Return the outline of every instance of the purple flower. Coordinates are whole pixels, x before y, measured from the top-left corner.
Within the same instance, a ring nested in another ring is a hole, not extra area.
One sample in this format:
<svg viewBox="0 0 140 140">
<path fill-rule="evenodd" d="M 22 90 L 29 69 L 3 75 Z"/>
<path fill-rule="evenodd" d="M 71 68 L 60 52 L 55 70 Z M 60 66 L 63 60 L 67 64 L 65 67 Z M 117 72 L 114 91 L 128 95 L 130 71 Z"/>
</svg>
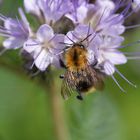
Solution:
<svg viewBox="0 0 140 140">
<path fill-rule="evenodd" d="M 122 14 L 116 14 L 114 13 L 115 9 L 115 5 L 112 1 L 108 0 L 103 0 L 105 1 L 98 0 L 94 5 L 92 4 L 88 4 L 88 3 L 84 1 L 79 4 L 81 5 L 76 4 L 77 7 L 70 13 L 65 15 L 69 18 L 76 24 L 82 24 L 80 23 L 86 24 L 90 24 L 93 29 L 98 33 L 102 35 L 107 35 L 114 36 L 122 34 L 125 30 L 125 27 L 123 26 L 124 18 Z"/>
<path fill-rule="evenodd" d="M 8 18 L 2 15 L 0 15 L 0 19 L 3 21 L 4 25 L 2 26 L 0 26 L 0 35 L 9 38 L 7 39 L 3 42 L 3 46 L 7 49 L 17 49 L 23 46 L 24 42 L 28 39 L 28 37 L 31 32 L 28 21 L 27 20 L 22 10 L 20 9 L 19 8 L 20 17 L 21 15 L 21 20 L 17 19 Z"/>
<path fill-rule="evenodd" d="M 41 17 L 41 12 L 37 2 L 39 0 L 24 0 L 24 6 L 27 13 L 31 13 L 39 17 L 40 15 Z"/>
<path fill-rule="evenodd" d="M 87 16 L 91 16 L 88 14 L 91 14 L 92 15 L 94 11 L 94 7 L 95 8 L 93 4 L 88 4 L 87 1 L 83 0 L 79 1 L 81 0 L 73 1 L 75 0 L 72 0 L 72 4 L 73 4 L 71 11 L 68 13 L 66 13 L 66 17 L 67 17 L 72 20 L 75 24 L 81 23 L 81 24 L 86 22 L 86 19 L 89 17 Z"/>
<path fill-rule="evenodd" d="M 132 5 L 132 7 L 136 12 L 140 10 L 140 0 L 133 0 Z"/>
<path fill-rule="evenodd" d="M 59 60 L 59 54 L 61 54 L 64 48 L 64 46 L 59 43 L 64 41 L 64 35 L 58 34 L 54 34 L 53 30 L 49 25 L 45 24 L 43 25 L 41 25 L 36 34 L 36 38 L 29 38 L 27 42 L 24 45 L 24 50 L 31 54 L 34 59 L 34 61 L 33 65 L 35 64 L 37 68 L 41 71 L 45 71 L 50 64 L 52 64 L 56 66 L 58 66 Z"/>
<path fill-rule="evenodd" d="M 104 36 L 104 38 L 100 38 L 100 39 L 98 43 L 98 64 L 103 66 L 104 68 L 104 72 L 108 75 L 113 75 L 115 71 L 115 65 L 125 64 L 127 61 L 127 59 L 123 53 L 118 50 L 119 47 L 120 49 L 121 44 L 124 40 L 124 38 L 119 36 L 117 37 L 111 38 L 113 37 Z"/>
<path fill-rule="evenodd" d="M 24 0 L 24 4 L 25 8 L 28 13 L 31 13 L 39 17 L 40 20 L 43 17 L 45 19 L 45 23 L 49 24 L 50 25 L 51 25 L 58 20 L 68 12 L 72 9 L 71 8 L 72 3 L 68 0 L 35 0 L 27 1 L 29 0 Z"/>
</svg>

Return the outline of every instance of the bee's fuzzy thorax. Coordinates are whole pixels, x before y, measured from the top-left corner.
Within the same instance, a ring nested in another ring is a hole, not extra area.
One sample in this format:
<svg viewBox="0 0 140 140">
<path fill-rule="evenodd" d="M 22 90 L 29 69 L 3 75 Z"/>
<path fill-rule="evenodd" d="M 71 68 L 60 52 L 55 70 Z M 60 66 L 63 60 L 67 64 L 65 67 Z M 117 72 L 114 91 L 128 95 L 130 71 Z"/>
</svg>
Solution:
<svg viewBox="0 0 140 140">
<path fill-rule="evenodd" d="M 84 69 L 85 69 L 85 68 L 87 64 L 87 50 L 85 48 L 81 48 L 80 45 L 76 45 L 74 46 L 68 50 L 65 54 L 65 62 L 67 69 L 71 70 L 72 71 L 78 71 Z"/>
</svg>

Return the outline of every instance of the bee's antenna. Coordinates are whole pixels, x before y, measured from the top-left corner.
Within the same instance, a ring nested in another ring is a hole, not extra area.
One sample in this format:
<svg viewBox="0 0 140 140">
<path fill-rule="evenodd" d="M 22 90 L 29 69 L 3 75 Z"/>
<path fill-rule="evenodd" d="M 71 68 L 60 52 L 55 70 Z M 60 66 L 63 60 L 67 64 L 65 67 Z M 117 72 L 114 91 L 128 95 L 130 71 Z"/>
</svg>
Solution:
<svg viewBox="0 0 140 140">
<path fill-rule="evenodd" d="M 126 54 L 127 59 L 132 60 L 140 59 L 140 52 L 124 52 L 125 56 Z"/>
<path fill-rule="evenodd" d="M 81 43 L 88 39 L 92 34 L 89 34 L 87 37 L 80 42 Z"/>
<path fill-rule="evenodd" d="M 69 46 L 70 46 L 74 45 L 72 44 L 61 42 L 58 43 Z"/>
<path fill-rule="evenodd" d="M 93 41 L 97 34 L 97 30 L 96 29 L 97 27 L 100 23 L 102 19 L 102 18 L 104 15 L 107 8 L 108 7 L 105 7 L 101 16 L 99 19 L 99 20 L 95 26 L 95 32 L 93 36 L 90 40 L 89 43 L 92 41 Z M 88 46 L 87 45 L 87 47 L 88 47 Z"/>
<path fill-rule="evenodd" d="M 66 37 L 72 42 L 73 42 L 74 45 L 75 43 L 67 34 Z"/>
<path fill-rule="evenodd" d="M 87 35 L 80 43 L 84 42 L 86 39 L 89 45 L 89 41 L 87 39 L 93 34 L 89 34 L 90 32 L 90 22 L 89 24 L 88 31 L 87 30 Z"/>
<path fill-rule="evenodd" d="M 21 23 L 17 16 L 16 15 L 16 19 L 19 25 L 19 26 L 24 33 L 26 34 L 25 28 L 24 27 Z"/>
</svg>

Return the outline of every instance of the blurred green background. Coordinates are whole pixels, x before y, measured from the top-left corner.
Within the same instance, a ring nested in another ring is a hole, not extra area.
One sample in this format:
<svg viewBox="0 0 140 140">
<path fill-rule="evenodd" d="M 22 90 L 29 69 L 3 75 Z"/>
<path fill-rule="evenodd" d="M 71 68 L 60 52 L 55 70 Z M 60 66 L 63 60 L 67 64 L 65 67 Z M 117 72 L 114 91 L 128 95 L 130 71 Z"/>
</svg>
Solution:
<svg viewBox="0 0 140 140">
<path fill-rule="evenodd" d="M 102 92 L 96 92 L 87 96 L 83 102 L 76 100 L 75 97 L 71 97 L 68 101 L 65 101 L 61 98 L 60 93 L 61 83 L 59 79 L 58 74 L 56 74 L 56 78 L 57 84 L 59 88 L 57 91 L 55 96 L 61 101 L 59 101 L 62 105 L 60 109 L 58 105 L 57 112 L 62 113 L 65 125 L 68 134 L 66 140 L 140 140 L 140 74 L 139 70 L 140 66 L 140 60 L 131 60 L 128 64 L 118 67 L 119 69 L 126 77 L 137 85 L 136 89 L 129 85 L 122 79 L 117 75 L 115 75 L 119 81 L 119 82 L 127 91 L 127 93 L 123 93 L 110 78 L 105 81 L 106 89 Z M 58 115 L 53 112 L 51 96 L 42 88 L 41 84 L 30 79 L 24 72 L 22 73 L 15 71 L 14 68 L 18 63 L 20 68 L 18 69 L 22 69 L 20 62 L 20 58 L 17 52 L 10 51 L 12 52 L 7 52 L 0 57 L 0 62 L 3 61 L 10 64 L 10 68 L 0 64 L 0 140 L 58 140 L 55 129 L 55 123 L 53 115 Z M 22 5 L 22 0 L 4 0 L 0 7 L 0 12 L 5 15 L 15 17 L 17 13 L 17 8 Z M 140 39 L 140 29 L 135 30 L 130 30 L 125 34 L 126 40 L 124 44 L 126 44 Z M 140 45 L 136 45 L 125 49 L 125 51 L 140 51 Z M 58 118 L 58 120 L 62 118 Z"/>
</svg>

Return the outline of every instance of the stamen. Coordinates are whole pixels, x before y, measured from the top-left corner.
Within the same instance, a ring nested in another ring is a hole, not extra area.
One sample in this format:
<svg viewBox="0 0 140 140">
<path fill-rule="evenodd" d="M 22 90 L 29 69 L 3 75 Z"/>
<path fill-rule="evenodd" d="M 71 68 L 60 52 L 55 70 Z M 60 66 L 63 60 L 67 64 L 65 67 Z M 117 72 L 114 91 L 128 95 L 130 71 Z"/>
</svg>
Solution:
<svg viewBox="0 0 140 140">
<path fill-rule="evenodd" d="M 8 18 L 1 14 L 0 13 L 0 18 L 3 22 L 4 21 L 7 19 L 8 19 Z"/>
<path fill-rule="evenodd" d="M 140 4 L 138 4 L 136 8 L 129 13 L 124 19 L 125 20 L 135 12 L 135 10 L 139 8 Z M 132 3 L 131 1 L 130 7 L 131 7 Z"/>
<path fill-rule="evenodd" d="M 18 8 L 19 14 L 21 18 L 21 19 L 24 23 L 25 24 L 26 23 L 28 27 L 29 25 L 29 23 L 24 13 L 22 8 L 19 8 L 19 10 Z M 29 27 L 29 29 L 30 29 L 30 28 Z"/>
<path fill-rule="evenodd" d="M 126 57 L 127 59 L 132 60 L 136 60 L 140 59 L 140 56 L 135 56 L 137 57 L 134 56 L 132 57 Z"/>
<path fill-rule="evenodd" d="M 35 63 L 35 61 L 39 56 L 42 51 L 42 49 L 41 49 L 37 56 L 35 58 L 33 62 L 29 68 L 30 69 L 32 69 Z"/>
<path fill-rule="evenodd" d="M 130 2 L 124 10 L 123 10 L 121 14 L 125 16 L 123 17 L 127 16 L 128 12 L 129 11 L 131 7 L 131 3 Z"/>
<path fill-rule="evenodd" d="M 31 74 L 31 77 L 33 77 L 37 76 L 40 72 L 40 70 L 35 71 L 37 72 Z"/>
<path fill-rule="evenodd" d="M 0 56 L 4 54 L 8 49 L 7 48 L 3 48 L 0 52 Z"/>
<path fill-rule="evenodd" d="M 1 32 L 0 30 L 0 35 L 4 37 L 11 37 L 12 35 L 8 33 L 4 32 Z"/>
<path fill-rule="evenodd" d="M 116 13 L 118 9 L 124 5 L 124 2 L 121 0 L 118 1 L 114 4 L 116 5 L 114 11 L 113 9 L 113 13 Z"/>
<path fill-rule="evenodd" d="M 107 8 L 106 6 L 105 9 L 104 9 L 102 14 L 100 18 L 99 19 L 99 20 L 95 26 L 95 34 L 97 32 L 96 29 L 100 23 L 102 19 L 102 18 L 104 15 Z"/>
<path fill-rule="evenodd" d="M 133 46 L 131 45 L 135 45 L 139 43 L 140 43 L 140 40 L 133 42 L 126 45 L 121 46 L 118 48 L 123 48 Z"/>
<path fill-rule="evenodd" d="M 140 24 L 136 24 L 138 25 L 126 26 L 124 27 L 127 29 L 131 29 L 140 27 Z"/>
<path fill-rule="evenodd" d="M 116 84 L 120 89 L 122 92 L 126 93 L 126 92 L 121 86 L 113 75 L 111 75 L 112 78 Z"/>
<path fill-rule="evenodd" d="M 39 45 L 43 45 L 43 43 L 39 42 L 35 42 L 37 43 L 30 44 L 26 44 L 26 46 L 34 46 Z"/>
<path fill-rule="evenodd" d="M 138 56 L 136 55 L 140 56 L 140 52 L 123 52 L 123 54 L 131 56 Z"/>
<path fill-rule="evenodd" d="M 116 67 L 115 70 L 127 83 L 136 88 L 137 86 L 128 80 Z"/>
<path fill-rule="evenodd" d="M 26 34 L 27 32 L 26 33 L 25 29 L 19 20 L 17 16 L 16 17 L 17 21 L 19 25 L 19 26 L 24 33 Z"/>
<path fill-rule="evenodd" d="M 6 28 L 0 25 L 0 29 L 4 31 L 7 30 Z"/>
</svg>

